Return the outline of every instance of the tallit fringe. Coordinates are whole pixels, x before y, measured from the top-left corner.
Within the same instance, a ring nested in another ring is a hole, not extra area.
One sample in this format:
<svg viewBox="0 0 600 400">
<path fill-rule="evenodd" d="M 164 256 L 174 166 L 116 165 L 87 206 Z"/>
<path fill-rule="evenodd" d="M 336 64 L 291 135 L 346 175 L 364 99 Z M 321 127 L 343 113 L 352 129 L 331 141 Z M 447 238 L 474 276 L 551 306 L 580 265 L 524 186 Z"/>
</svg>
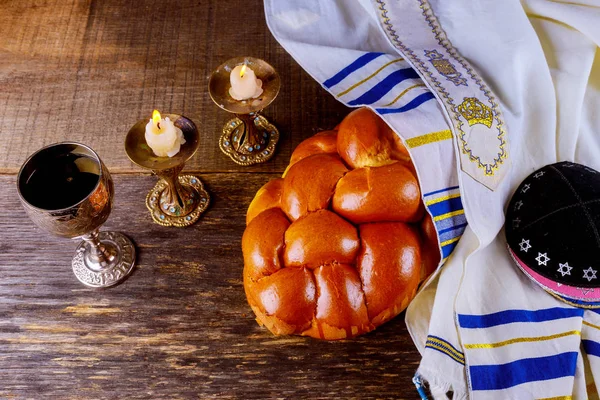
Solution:
<svg viewBox="0 0 600 400">
<path fill-rule="evenodd" d="M 433 397 L 433 400 L 450 400 L 446 393 L 452 391 L 453 393 L 452 400 L 468 400 L 468 393 L 461 390 L 460 391 L 453 387 L 452 383 L 447 381 L 447 380 L 433 372 L 424 368 L 419 367 L 417 371 L 416 375 L 420 376 L 422 380 L 428 383 L 430 393 Z"/>
</svg>

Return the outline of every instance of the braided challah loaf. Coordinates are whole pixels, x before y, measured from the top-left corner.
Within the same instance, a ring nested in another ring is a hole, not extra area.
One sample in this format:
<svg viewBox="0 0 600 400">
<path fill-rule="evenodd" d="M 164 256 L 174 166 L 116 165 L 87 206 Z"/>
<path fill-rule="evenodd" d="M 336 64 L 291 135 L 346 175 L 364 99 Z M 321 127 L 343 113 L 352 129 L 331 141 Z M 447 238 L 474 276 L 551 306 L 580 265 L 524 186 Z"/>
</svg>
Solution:
<svg viewBox="0 0 600 400">
<path fill-rule="evenodd" d="M 432 221 L 422 205 L 419 184 L 407 151 L 400 140 L 380 118 L 370 110 L 363 108 L 351 112 L 341 123 L 338 130 L 322 132 L 304 141 L 295 149 L 283 178 L 270 181 L 258 191 L 247 212 L 247 226 L 242 241 L 244 260 L 244 285 L 248 301 L 259 322 L 275 334 L 299 334 L 330 340 L 347 338 L 368 332 L 400 313 L 414 297 L 419 283 L 436 268 L 440 256 L 436 232 Z"/>
</svg>

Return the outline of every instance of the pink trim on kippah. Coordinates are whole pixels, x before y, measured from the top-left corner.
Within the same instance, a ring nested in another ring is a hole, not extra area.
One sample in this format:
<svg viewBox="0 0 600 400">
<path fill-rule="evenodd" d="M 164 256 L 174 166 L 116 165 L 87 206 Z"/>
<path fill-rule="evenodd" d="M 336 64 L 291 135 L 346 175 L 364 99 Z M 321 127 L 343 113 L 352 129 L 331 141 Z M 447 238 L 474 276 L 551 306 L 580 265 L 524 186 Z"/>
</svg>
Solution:
<svg viewBox="0 0 600 400">
<path fill-rule="evenodd" d="M 559 284 L 537 273 L 530 268 L 522 261 L 518 257 L 513 251 L 513 250 L 509 248 L 509 252 L 520 269 L 530 278 L 539 285 L 546 290 L 571 299 L 586 301 L 596 301 L 600 300 L 600 290 L 591 290 L 584 294 L 585 290 L 583 291 L 579 288 L 563 284 Z"/>
</svg>

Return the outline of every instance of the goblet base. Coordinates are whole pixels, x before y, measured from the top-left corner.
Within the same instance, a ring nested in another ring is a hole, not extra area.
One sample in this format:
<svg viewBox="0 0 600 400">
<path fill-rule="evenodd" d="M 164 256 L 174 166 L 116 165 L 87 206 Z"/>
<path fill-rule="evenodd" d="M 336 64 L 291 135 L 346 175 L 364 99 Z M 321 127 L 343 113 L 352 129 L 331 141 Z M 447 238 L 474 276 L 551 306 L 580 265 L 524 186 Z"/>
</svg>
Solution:
<svg viewBox="0 0 600 400">
<path fill-rule="evenodd" d="M 243 115 L 244 119 L 236 117 L 228 121 L 223 128 L 219 143 L 221 151 L 230 157 L 235 163 L 245 166 L 265 162 L 272 158 L 275 152 L 275 148 L 280 136 L 277 128 L 272 124 L 262 115 Z M 254 138 L 249 138 L 252 134 Z"/>
<path fill-rule="evenodd" d="M 163 192 L 168 186 L 166 180 L 160 179 L 152 190 L 148 194 L 146 198 L 146 205 L 150 212 L 154 222 L 163 226 L 168 226 L 185 227 L 194 224 L 208 207 L 210 199 L 208 192 L 205 190 L 201 181 L 198 177 L 190 175 L 178 175 L 178 183 L 191 191 L 192 208 L 187 213 L 183 213 L 183 209 L 179 205 L 175 204 L 161 203 L 161 196 Z"/>
<path fill-rule="evenodd" d="M 101 231 L 98 235 L 98 239 L 105 249 L 105 253 L 110 256 L 101 263 L 94 256 L 94 252 L 91 245 L 88 241 L 82 241 L 78 247 L 72 261 L 73 272 L 79 281 L 87 286 L 98 288 L 104 288 L 112 286 L 120 282 L 128 276 L 134 267 L 136 257 L 136 253 L 134 245 L 128 237 L 118 232 L 111 232 Z"/>
</svg>

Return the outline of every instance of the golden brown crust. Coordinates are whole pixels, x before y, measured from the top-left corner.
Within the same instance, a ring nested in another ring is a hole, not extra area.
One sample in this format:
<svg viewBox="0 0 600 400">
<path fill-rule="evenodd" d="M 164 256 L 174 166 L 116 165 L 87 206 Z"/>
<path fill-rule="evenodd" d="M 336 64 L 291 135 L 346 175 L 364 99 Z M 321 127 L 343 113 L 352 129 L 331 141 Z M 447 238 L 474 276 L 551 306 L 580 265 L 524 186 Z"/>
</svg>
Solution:
<svg viewBox="0 0 600 400">
<path fill-rule="evenodd" d="M 338 156 L 329 154 L 316 154 L 303 159 L 292 166 L 288 172 L 284 179 L 282 196 L 281 201 L 281 208 L 288 216 L 293 221 L 310 212 L 327 208 L 331 199 L 336 183 L 347 171 L 347 169 Z"/>
<path fill-rule="evenodd" d="M 369 316 L 371 320 L 381 315 L 380 323 L 395 316 L 403 303 L 410 300 L 414 294 L 420 281 L 420 274 L 421 258 L 419 244 L 419 238 L 413 229 L 404 223 L 371 223 L 361 225 L 359 229 L 361 240 L 361 250 L 358 258 L 357 267 L 362 283 L 362 287 L 365 293 Z"/>
<path fill-rule="evenodd" d="M 339 180 L 333 198 L 332 207 L 335 212 L 354 223 L 360 223 L 384 221 L 413 222 L 418 221 L 423 215 L 419 185 L 414 175 L 400 161 L 393 164 L 372 168 L 368 167 L 352 170 Z"/>
<path fill-rule="evenodd" d="M 284 261 L 286 266 L 291 267 L 305 266 L 314 269 L 323 265 L 333 263 L 353 263 L 359 248 L 359 241 L 357 231 L 355 227 L 331 211 L 325 210 L 318 210 L 292 223 L 285 233 L 285 242 Z"/>
<path fill-rule="evenodd" d="M 313 271 L 318 293 L 317 305 L 315 319 L 310 328 L 302 334 L 330 340 L 347 338 L 370 331 L 372 328 L 369 320 L 363 292 L 361 288 L 361 282 L 357 272 L 352 266 L 344 264 L 333 264 L 320 267 Z"/>
<path fill-rule="evenodd" d="M 433 220 L 429 213 L 425 213 L 423 220 L 421 222 L 420 227 L 422 242 L 422 258 L 421 281 L 423 281 L 433 273 L 439 264 L 441 258 L 438 237 Z"/>
<path fill-rule="evenodd" d="M 340 124 L 337 137 L 337 146 L 338 152 L 342 159 L 352 168 L 370 167 L 387 165 L 397 160 L 409 161 L 410 158 L 406 149 L 399 138 L 380 117 L 368 108 L 361 108 L 351 112 Z"/>
<path fill-rule="evenodd" d="M 284 249 L 284 235 L 290 224 L 284 213 L 279 208 L 273 208 L 263 212 L 253 219 L 247 227 L 242 238 L 242 248 L 244 259 L 244 277 L 248 277 L 252 281 L 256 281 L 281 269 L 283 266 L 281 257 Z"/>
<path fill-rule="evenodd" d="M 284 268 L 255 282 L 247 282 L 247 292 L 251 293 L 250 302 L 263 323 L 273 330 L 287 334 L 300 333 L 309 327 L 313 318 L 316 306 L 316 285 L 312 272 L 306 268 Z"/>
<path fill-rule="evenodd" d="M 269 181 L 259 189 L 248 208 L 246 218 L 246 225 L 248 225 L 252 219 L 262 212 L 270 208 L 280 207 L 280 202 L 283 185 L 283 178 L 278 178 Z"/>
<path fill-rule="evenodd" d="M 439 260 L 439 249 L 434 225 L 428 214 L 423 221 L 424 209 L 414 167 L 402 142 L 381 119 L 368 109 L 360 109 L 349 114 L 335 131 L 322 132 L 302 142 L 294 152 L 283 179 L 271 181 L 260 189 L 248 209 L 246 230 L 242 240 L 244 259 L 244 287 L 248 301 L 259 322 L 275 334 L 298 334 L 328 340 L 345 339 L 368 332 L 397 315 L 406 308 L 414 296 L 422 278 L 431 272 Z"/>
<path fill-rule="evenodd" d="M 337 154 L 337 131 L 332 130 L 330 131 L 323 131 L 303 141 L 296 147 L 291 156 L 289 166 L 290 166 L 307 157 L 316 154 Z"/>
</svg>

